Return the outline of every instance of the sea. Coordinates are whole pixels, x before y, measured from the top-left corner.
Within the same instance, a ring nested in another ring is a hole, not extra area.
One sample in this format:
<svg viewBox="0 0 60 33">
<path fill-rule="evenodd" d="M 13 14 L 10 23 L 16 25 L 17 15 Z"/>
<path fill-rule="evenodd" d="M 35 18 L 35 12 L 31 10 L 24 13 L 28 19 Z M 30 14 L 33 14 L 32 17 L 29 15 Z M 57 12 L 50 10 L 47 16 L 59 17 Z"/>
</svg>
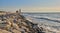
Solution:
<svg viewBox="0 0 60 33">
<path fill-rule="evenodd" d="M 38 13 L 34 12 L 36 13 L 30 13 L 24 12 L 21 14 L 27 18 L 25 19 L 30 19 L 28 20 L 35 22 L 33 23 L 37 23 L 40 27 L 41 26 L 46 29 L 50 31 L 47 33 L 51 32 L 49 33 L 60 33 L 60 13 L 59 12 L 55 13 L 51 12 L 52 13 Z"/>
</svg>

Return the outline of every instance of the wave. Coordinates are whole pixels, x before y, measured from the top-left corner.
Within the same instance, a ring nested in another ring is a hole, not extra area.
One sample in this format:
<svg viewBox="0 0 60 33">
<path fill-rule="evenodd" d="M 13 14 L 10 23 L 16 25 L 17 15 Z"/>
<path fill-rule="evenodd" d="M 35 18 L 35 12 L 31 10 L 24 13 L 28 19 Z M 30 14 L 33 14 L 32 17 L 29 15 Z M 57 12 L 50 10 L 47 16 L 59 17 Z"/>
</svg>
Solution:
<svg viewBox="0 0 60 33">
<path fill-rule="evenodd" d="M 59 19 L 60 21 L 60 19 L 56 18 L 44 17 L 34 17 L 32 18 L 41 19 L 50 21 L 59 22 L 60 23 Z"/>
<path fill-rule="evenodd" d="M 48 14 L 49 15 L 41 14 L 35 14 L 31 15 L 33 14 L 29 15 L 31 14 L 27 14 L 23 16 L 27 16 L 26 19 L 30 21 L 33 21 L 33 23 L 39 23 L 37 24 L 43 27 L 47 30 L 51 32 L 52 33 L 56 33 L 60 32 L 60 13 L 59 15 L 57 14 L 58 15 L 54 14 L 53 15 L 51 14 L 52 15 Z M 45 22 L 45 20 L 46 20 L 46 21 Z M 49 22 L 46 22 L 47 21 Z M 56 22 L 58 23 L 55 23 Z M 48 33 L 49 33 L 49 32 L 48 31 Z"/>
</svg>

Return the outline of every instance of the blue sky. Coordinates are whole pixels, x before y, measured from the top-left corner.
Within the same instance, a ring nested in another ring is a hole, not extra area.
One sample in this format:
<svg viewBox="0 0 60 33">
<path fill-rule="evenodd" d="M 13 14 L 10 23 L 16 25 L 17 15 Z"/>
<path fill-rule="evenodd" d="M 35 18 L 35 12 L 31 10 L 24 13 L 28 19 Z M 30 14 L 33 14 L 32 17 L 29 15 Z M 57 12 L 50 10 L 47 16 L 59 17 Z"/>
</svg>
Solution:
<svg viewBox="0 0 60 33">
<path fill-rule="evenodd" d="M 24 10 L 40 10 L 40 9 L 44 10 L 46 8 L 47 11 L 48 9 L 51 10 L 51 9 L 56 10 L 54 9 L 59 10 L 60 8 L 60 0 L 0 0 L 0 10 L 12 10 L 13 8 L 13 10 L 21 8 Z"/>
</svg>

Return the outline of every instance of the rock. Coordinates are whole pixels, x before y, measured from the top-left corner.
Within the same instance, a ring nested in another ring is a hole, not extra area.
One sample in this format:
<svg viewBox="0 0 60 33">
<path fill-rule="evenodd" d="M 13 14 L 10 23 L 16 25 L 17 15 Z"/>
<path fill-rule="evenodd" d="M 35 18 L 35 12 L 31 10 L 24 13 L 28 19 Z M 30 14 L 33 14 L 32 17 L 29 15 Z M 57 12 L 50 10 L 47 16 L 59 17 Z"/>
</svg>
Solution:
<svg viewBox="0 0 60 33">
<path fill-rule="evenodd" d="M 11 32 L 4 30 L 0 29 L 0 33 L 11 33 Z"/>
<path fill-rule="evenodd" d="M 11 31 L 14 33 L 20 33 L 22 32 L 15 29 Z"/>
<path fill-rule="evenodd" d="M 11 32 L 11 33 L 44 33 L 42 32 L 43 31 L 43 28 L 39 28 L 39 26 L 31 21 L 27 20 L 23 15 L 21 15 L 17 12 L 17 14 L 16 13 L 9 13 L 9 14 L 6 14 L 6 16 L 3 16 L 4 18 L 3 18 L 4 21 L 2 22 L 2 18 L 0 23 L 0 28 L 2 32 L 3 32 L 2 30 L 7 31 L 9 33 Z M 5 17 L 7 17 L 5 18 Z M 8 17 L 9 17 L 9 18 Z M 5 19 L 5 20 L 4 20 Z M 3 29 L 4 28 L 4 29 Z"/>
</svg>

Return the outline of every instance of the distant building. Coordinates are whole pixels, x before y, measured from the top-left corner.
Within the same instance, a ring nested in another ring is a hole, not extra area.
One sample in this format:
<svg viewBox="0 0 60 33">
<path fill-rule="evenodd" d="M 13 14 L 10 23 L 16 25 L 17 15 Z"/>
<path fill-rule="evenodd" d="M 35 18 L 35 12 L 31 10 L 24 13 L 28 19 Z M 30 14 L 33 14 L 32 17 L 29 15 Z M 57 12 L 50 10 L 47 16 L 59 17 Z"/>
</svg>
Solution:
<svg viewBox="0 0 60 33">
<path fill-rule="evenodd" d="M 21 9 L 19 9 L 19 13 L 21 13 Z"/>
<path fill-rule="evenodd" d="M 21 14 L 21 9 L 19 9 L 19 14 Z"/>
</svg>

